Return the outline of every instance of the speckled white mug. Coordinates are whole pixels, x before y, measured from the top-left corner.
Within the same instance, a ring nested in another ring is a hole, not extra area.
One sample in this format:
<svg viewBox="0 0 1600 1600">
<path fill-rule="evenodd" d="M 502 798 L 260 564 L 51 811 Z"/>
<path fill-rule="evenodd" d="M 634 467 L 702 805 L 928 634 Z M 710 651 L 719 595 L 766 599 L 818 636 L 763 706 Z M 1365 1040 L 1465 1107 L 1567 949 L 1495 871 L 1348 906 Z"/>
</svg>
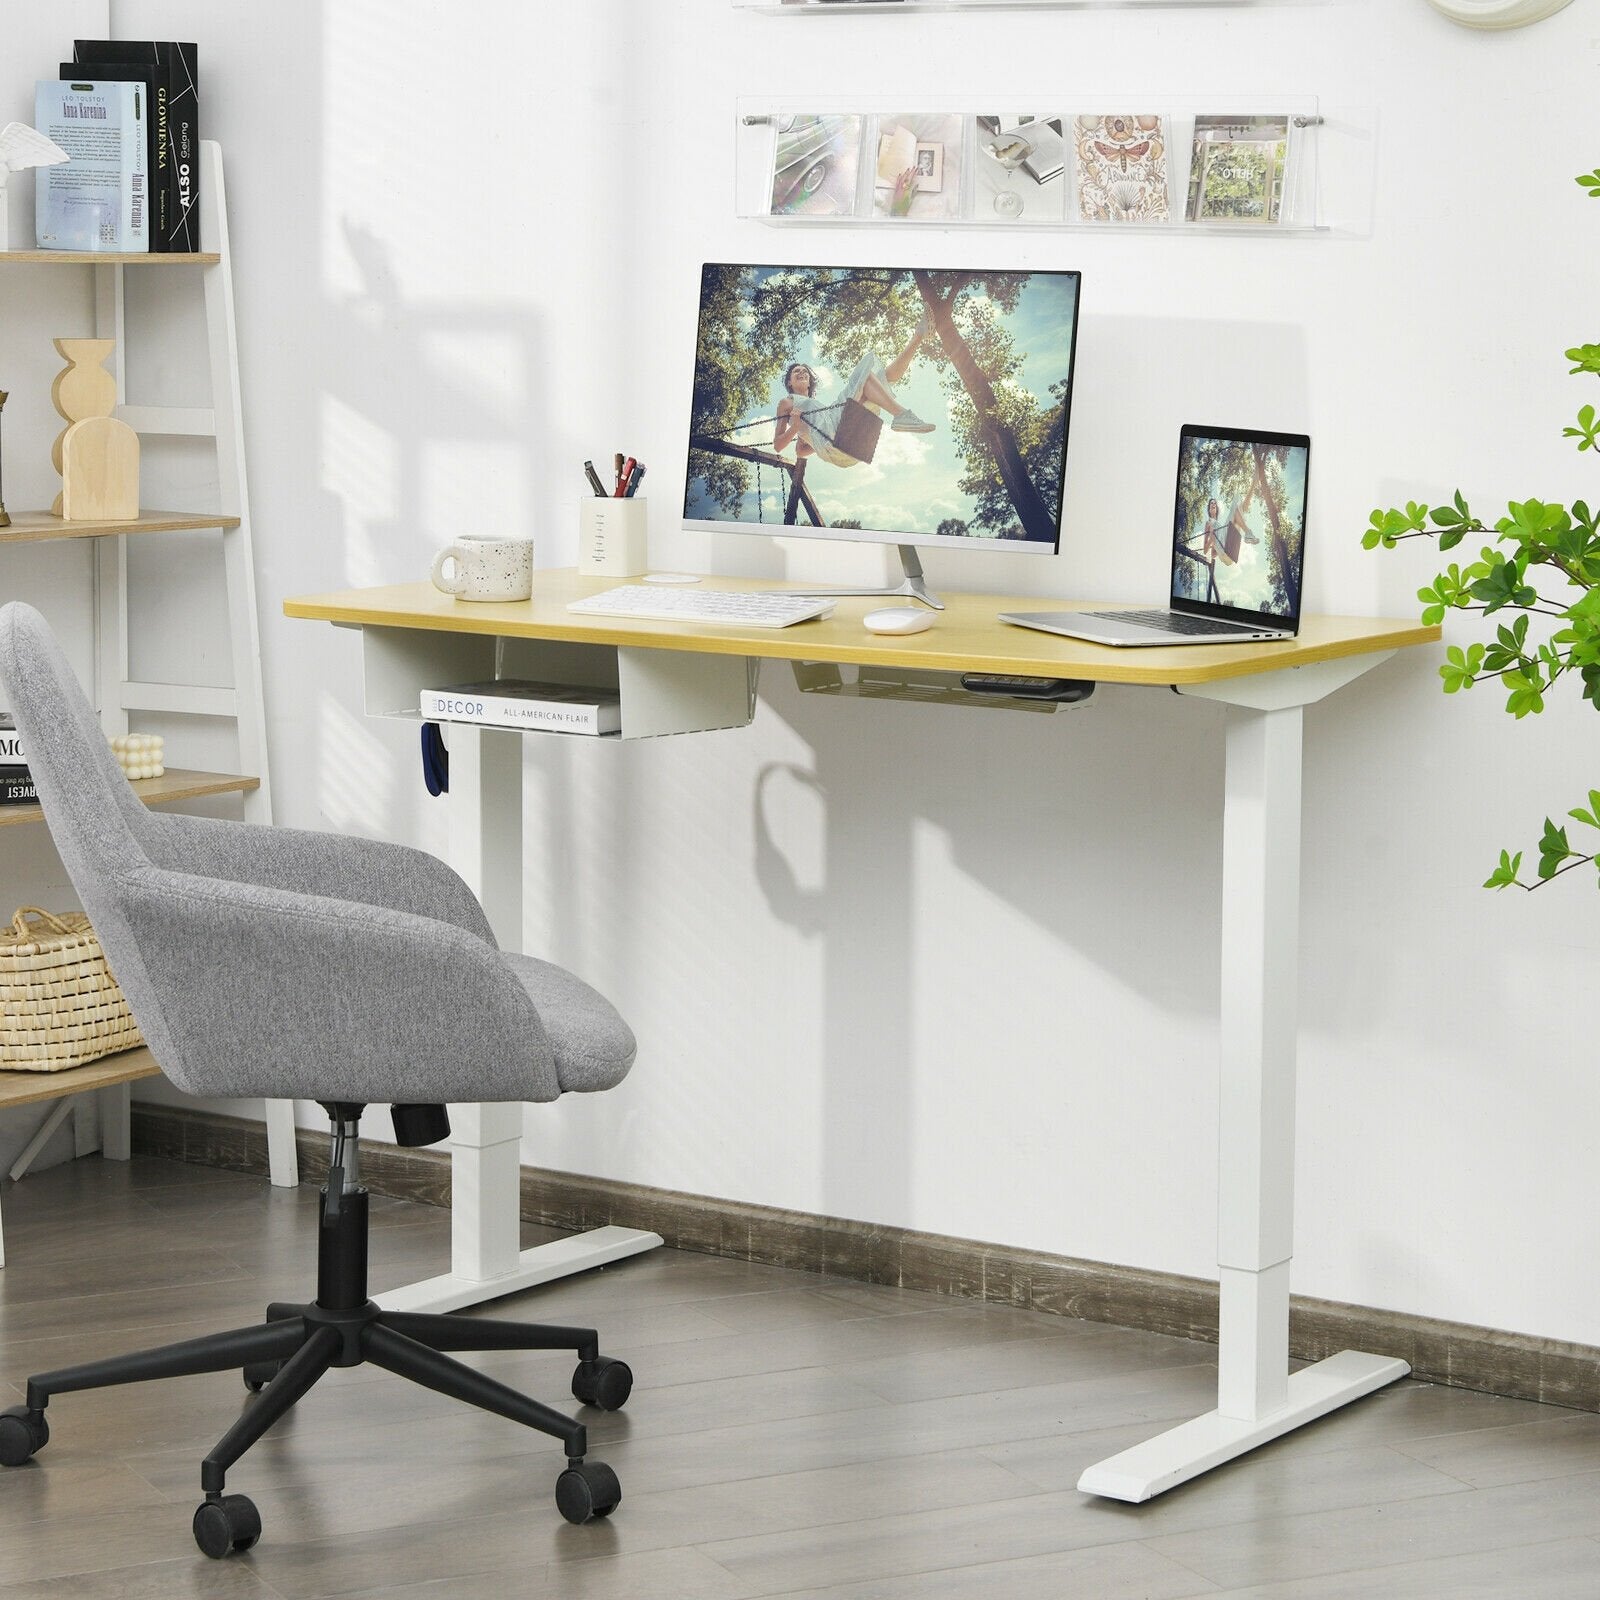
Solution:
<svg viewBox="0 0 1600 1600">
<path fill-rule="evenodd" d="M 487 602 L 527 599 L 532 595 L 532 540 L 483 535 L 463 535 L 436 555 L 430 580 L 440 590 L 463 600 Z M 453 563 L 453 575 L 446 576 L 446 565 Z"/>
</svg>

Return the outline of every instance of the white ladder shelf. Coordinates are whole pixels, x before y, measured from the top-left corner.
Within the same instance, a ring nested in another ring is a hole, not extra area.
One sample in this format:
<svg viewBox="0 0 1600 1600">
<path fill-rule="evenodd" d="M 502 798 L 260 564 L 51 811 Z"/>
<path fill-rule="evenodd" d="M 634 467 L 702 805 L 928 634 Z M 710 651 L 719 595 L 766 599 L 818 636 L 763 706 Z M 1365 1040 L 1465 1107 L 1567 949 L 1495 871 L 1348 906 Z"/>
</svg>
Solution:
<svg viewBox="0 0 1600 1600">
<path fill-rule="evenodd" d="M 221 153 L 216 141 L 201 141 L 201 247 L 199 257 L 118 257 L 104 260 L 74 254 L 70 261 L 93 266 L 95 289 L 95 336 L 116 341 L 112 366 L 119 396 L 126 400 L 127 353 L 124 272 L 128 266 L 190 265 L 202 275 L 211 405 L 202 409 L 119 403 L 115 414 L 143 437 L 199 437 L 215 441 L 219 523 L 222 543 L 232 665 L 232 687 L 144 682 L 130 676 L 126 533 L 139 530 L 133 525 L 97 534 L 94 573 L 95 667 L 94 697 L 106 735 L 127 734 L 131 713 L 161 713 L 231 719 L 236 726 L 239 770 L 259 781 L 243 793 L 244 817 L 250 823 L 271 824 L 272 807 L 261 678 L 249 502 L 243 442 L 236 326 Z M 265 1102 L 271 1182 L 284 1187 L 298 1183 L 293 1104 L 289 1100 Z M 99 1089 L 107 1131 L 127 1127 L 129 1080 Z M 66 253 L 16 251 L 9 257 L 32 262 L 67 259 Z M 125 1135 L 103 1140 L 105 1155 L 127 1157 Z M 10 1172 L 17 1178 L 43 1143 L 37 1136 Z M 45 1126 L 49 1131 L 63 1119 L 68 1101 L 64 1098 Z"/>
</svg>

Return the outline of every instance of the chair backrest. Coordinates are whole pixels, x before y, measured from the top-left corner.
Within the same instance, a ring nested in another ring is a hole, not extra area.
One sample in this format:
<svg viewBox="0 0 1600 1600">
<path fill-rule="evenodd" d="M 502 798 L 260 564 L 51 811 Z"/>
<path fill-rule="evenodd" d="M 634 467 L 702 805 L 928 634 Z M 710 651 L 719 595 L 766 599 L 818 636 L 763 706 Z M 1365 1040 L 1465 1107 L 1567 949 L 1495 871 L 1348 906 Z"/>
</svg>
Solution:
<svg viewBox="0 0 1600 1600">
<path fill-rule="evenodd" d="M 177 1055 L 124 908 L 123 883 L 149 862 L 140 841 L 149 817 L 114 758 L 97 719 L 45 619 L 31 606 L 13 601 L 0 608 L 0 683 L 6 690 L 44 813 L 60 857 L 145 1038 L 158 1058 Z"/>
</svg>

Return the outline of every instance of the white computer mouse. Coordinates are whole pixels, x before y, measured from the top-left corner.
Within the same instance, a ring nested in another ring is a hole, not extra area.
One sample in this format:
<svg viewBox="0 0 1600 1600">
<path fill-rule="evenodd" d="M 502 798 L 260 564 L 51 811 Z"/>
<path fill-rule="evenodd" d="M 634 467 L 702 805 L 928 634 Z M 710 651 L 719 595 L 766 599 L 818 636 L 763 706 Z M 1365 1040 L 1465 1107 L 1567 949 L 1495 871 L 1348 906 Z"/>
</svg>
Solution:
<svg viewBox="0 0 1600 1600">
<path fill-rule="evenodd" d="M 919 607 L 894 607 L 869 611 L 863 618 L 864 625 L 869 631 L 879 634 L 906 635 L 925 631 L 932 626 L 934 618 L 932 612 Z"/>
</svg>

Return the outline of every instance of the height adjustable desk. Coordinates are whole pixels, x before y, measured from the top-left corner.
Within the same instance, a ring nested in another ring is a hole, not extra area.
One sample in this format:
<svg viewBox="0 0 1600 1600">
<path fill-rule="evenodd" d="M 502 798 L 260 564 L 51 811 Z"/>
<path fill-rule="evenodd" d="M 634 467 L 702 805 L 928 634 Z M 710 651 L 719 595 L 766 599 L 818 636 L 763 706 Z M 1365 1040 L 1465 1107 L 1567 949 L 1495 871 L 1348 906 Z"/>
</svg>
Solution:
<svg viewBox="0 0 1600 1600">
<path fill-rule="evenodd" d="M 424 583 L 289 599 L 285 614 L 361 629 L 367 712 L 416 717 L 421 689 L 506 675 L 615 688 L 622 699 L 622 739 L 740 725 L 752 719 L 759 662 L 791 661 L 804 687 L 925 700 L 959 696 L 962 672 L 1066 677 L 1169 691 L 1225 704 L 1218 1257 L 1220 1300 L 1218 1408 L 1086 1469 L 1080 1489 L 1129 1501 L 1142 1501 L 1406 1375 L 1406 1362 L 1346 1350 L 1290 1375 L 1288 1339 L 1292 1239 L 1302 711 L 1407 647 L 1438 639 L 1440 629 L 1400 620 L 1310 617 L 1293 642 L 1117 650 L 999 624 L 996 613 L 1058 604 L 1031 597 L 952 595 L 932 631 L 901 638 L 868 635 L 860 619 L 873 600 L 840 600 L 832 619 L 772 630 L 573 616 L 565 602 L 615 584 L 565 571 L 537 573 L 532 601 L 485 605 L 456 601 Z M 383 1299 L 420 1310 L 461 1307 L 656 1246 L 656 1234 L 608 1227 L 525 1252 L 518 1249 L 520 1106 L 453 1108 L 453 1272 Z M 521 944 L 521 734 L 457 724 L 451 726 L 451 860 L 481 899 L 503 944 Z M 755 587 L 717 578 L 716 587 Z"/>
</svg>

